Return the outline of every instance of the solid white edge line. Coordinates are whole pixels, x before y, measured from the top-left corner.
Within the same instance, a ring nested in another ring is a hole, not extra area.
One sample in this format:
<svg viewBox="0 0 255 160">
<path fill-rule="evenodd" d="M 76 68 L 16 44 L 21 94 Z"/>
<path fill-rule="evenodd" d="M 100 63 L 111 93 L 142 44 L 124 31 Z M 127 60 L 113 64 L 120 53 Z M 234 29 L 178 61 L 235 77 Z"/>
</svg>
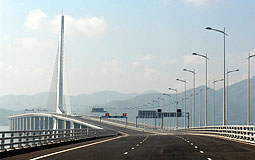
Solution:
<svg viewBox="0 0 255 160">
<path fill-rule="evenodd" d="M 107 139 L 105 140 L 92 143 L 80 146 L 68 149 L 67 149 L 60 151 L 55 152 L 41 156 L 30 159 L 31 160 L 36 160 L 48 157 L 59 154 L 67 152 L 78 149 L 83 148 L 94 145 L 110 141 L 124 137 L 125 136 L 119 136 L 121 137 L 116 137 L 109 139 Z"/>
</svg>

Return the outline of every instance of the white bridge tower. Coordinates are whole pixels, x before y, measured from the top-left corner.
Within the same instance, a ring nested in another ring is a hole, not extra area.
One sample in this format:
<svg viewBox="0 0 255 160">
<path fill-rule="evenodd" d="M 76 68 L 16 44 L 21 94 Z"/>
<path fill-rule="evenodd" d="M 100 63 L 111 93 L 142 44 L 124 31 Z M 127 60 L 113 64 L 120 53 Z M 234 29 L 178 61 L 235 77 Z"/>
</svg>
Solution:
<svg viewBox="0 0 255 160">
<path fill-rule="evenodd" d="M 70 104 L 69 91 L 67 78 L 67 73 L 65 61 L 64 46 L 64 16 L 62 13 L 61 18 L 61 28 L 59 38 L 58 50 L 54 69 L 51 83 L 51 87 L 49 96 L 48 101 L 48 107 L 49 111 L 52 111 L 61 114 L 71 114 Z"/>
</svg>

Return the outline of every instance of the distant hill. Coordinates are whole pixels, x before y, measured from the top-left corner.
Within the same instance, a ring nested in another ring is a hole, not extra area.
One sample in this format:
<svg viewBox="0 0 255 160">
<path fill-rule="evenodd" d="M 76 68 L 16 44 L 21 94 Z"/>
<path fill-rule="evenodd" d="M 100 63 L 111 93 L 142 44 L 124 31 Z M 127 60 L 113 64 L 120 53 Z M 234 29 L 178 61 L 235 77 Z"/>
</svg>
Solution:
<svg viewBox="0 0 255 160">
<path fill-rule="evenodd" d="M 16 111 L 21 110 L 32 108 L 45 108 L 47 104 L 48 98 L 48 93 L 44 92 L 45 93 L 40 93 L 33 95 L 11 95 L 1 96 L 0 99 L 0 108 L 4 109 L 8 109 Z M 138 95 L 138 94 L 133 93 L 129 94 L 125 94 L 113 91 L 101 91 L 103 92 L 98 92 L 90 94 L 82 94 L 75 96 L 70 96 L 71 104 L 75 106 L 76 105 L 88 105 L 86 106 L 95 105 L 99 105 L 110 102 L 110 101 L 119 100 L 124 100 L 132 98 Z"/>
<path fill-rule="evenodd" d="M 0 126 L 8 126 L 9 122 L 8 120 L 8 116 L 14 115 L 22 113 L 22 112 L 15 111 L 4 109 L 0 109 Z"/>
<path fill-rule="evenodd" d="M 23 110 L 27 108 L 43 108 L 46 106 L 48 97 L 48 93 L 47 93 L 43 92 L 45 93 L 40 93 L 33 95 L 11 95 L 1 96 L 0 99 L 0 108 L 5 109 L 13 110 L 15 111 L 19 110 Z"/>
<path fill-rule="evenodd" d="M 100 91 L 102 92 L 97 92 L 90 94 L 81 94 L 77 96 L 71 96 L 71 103 L 75 105 L 75 104 L 82 105 L 99 105 L 113 101 L 120 100 L 126 100 L 134 97 L 138 95 L 139 94 L 133 93 L 127 94 L 121 93 L 114 91 Z"/>
<path fill-rule="evenodd" d="M 125 94 L 113 91 L 103 91 L 90 94 L 83 94 L 75 96 L 71 96 L 72 112 L 82 114 L 90 114 L 92 107 L 104 107 L 106 111 L 111 112 L 111 115 L 121 115 L 124 111 L 128 113 L 129 120 L 134 121 L 138 110 L 155 110 L 158 108 L 162 108 L 164 112 L 165 111 L 175 111 L 175 104 L 172 102 L 175 101 L 175 94 L 171 94 L 171 98 L 170 100 L 171 104 L 169 107 L 169 97 L 164 96 L 160 93 L 156 91 L 148 91 L 143 94 L 137 94 L 133 93 L 129 94 Z M 229 86 L 229 124 L 247 124 L 247 80 L 242 80 L 239 82 Z M 40 93 L 33 95 L 9 95 L 0 97 L 0 108 L 12 110 L 17 111 L 23 110 L 26 108 L 44 108 L 47 103 L 48 93 Z M 222 123 L 222 88 L 215 92 L 216 96 L 215 98 L 216 102 L 215 106 L 216 118 L 216 124 L 221 125 Z M 255 124 L 255 76 L 251 80 L 251 108 L 250 112 L 251 118 L 251 124 Z M 208 107 L 207 109 L 208 113 L 208 125 L 212 125 L 212 111 L 213 89 L 209 88 L 208 93 Z M 195 119 L 197 126 L 199 118 L 200 94 L 196 96 Z M 204 124 L 204 117 L 205 109 L 204 101 L 205 99 L 203 91 L 201 97 L 201 102 L 202 124 Z M 165 99 L 164 101 L 159 100 L 161 106 L 159 107 L 157 103 L 153 103 L 153 109 L 151 105 L 142 107 L 140 106 L 149 102 L 152 103 L 153 100 L 158 100 L 157 97 L 161 97 Z M 187 99 L 187 112 L 191 113 L 190 109 L 193 100 Z M 178 94 L 178 100 L 184 99 L 184 92 Z M 192 89 L 188 89 L 187 92 L 187 97 L 191 97 Z M 6 110 L 2 112 L 7 114 L 4 115 L 9 115 L 15 112 Z M 199 90 L 205 86 L 200 86 L 196 88 L 196 93 L 200 93 Z M 178 103 L 178 108 L 182 108 L 182 103 Z"/>
<path fill-rule="evenodd" d="M 160 102 L 160 107 L 165 111 L 169 111 L 170 108 L 172 113 L 175 109 L 175 104 L 171 104 L 169 108 L 169 105 L 165 106 L 169 103 L 169 97 L 165 97 L 160 93 L 154 93 L 146 92 L 149 94 L 143 94 L 127 100 L 121 101 L 114 101 L 101 105 L 108 111 L 113 115 L 118 114 L 122 114 L 123 112 L 127 112 L 130 120 L 134 121 L 138 110 L 154 110 L 158 108 L 157 103 L 154 103 L 154 108 L 150 108 L 146 106 L 142 107 L 137 107 L 157 99 L 157 97 L 162 97 L 166 100 Z M 229 86 L 229 115 L 228 124 L 247 124 L 247 80 L 242 80 L 239 82 Z M 215 121 L 216 125 L 221 125 L 223 120 L 222 121 L 223 111 L 223 107 L 222 97 L 223 93 L 222 88 L 215 91 Z M 251 124 L 255 124 L 255 77 L 252 77 L 250 82 L 251 92 L 251 101 L 250 110 Z M 208 125 L 212 124 L 213 93 L 213 89 L 209 88 L 208 91 L 207 117 L 208 121 Z M 196 93 L 199 93 L 196 97 L 195 118 L 196 125 L 198 125 L 199 118 L 200 96 L 200 89 L 204 88 L 204 86 L 200 86 L 196 88 Z M 201 96 L 201 102 L 202 124 L 204 124 L 205 112 L 205 103 L 204 90 Z M 190 108 L 194 103 L 188 99 L 186 102 L 187 111 L 191 114 Z M 184 98 L 184 92 L 178 94 L 178 100 Z M 192 94 L 192 89 L 188 89 L 186 95 L 190 98 L 191 92 Z M 171 94 L 171 103 L 175 100 L 175 94 Z M 182 107 L 182 103 L 178 103 L 178 108 Z M 87 108 L 87 112 L 91 110 Z M 131 109 L 125 109 L 129 107 Z M 165 105 L 163 108 L 162 105 Z"/>
</svg>

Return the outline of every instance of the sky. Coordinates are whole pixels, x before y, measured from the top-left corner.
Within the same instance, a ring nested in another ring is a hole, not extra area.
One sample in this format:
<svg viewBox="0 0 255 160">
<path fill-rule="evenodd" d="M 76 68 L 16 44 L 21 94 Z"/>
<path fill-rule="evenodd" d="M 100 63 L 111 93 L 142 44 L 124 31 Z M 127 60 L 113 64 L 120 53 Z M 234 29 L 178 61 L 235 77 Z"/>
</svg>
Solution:
<svg viewBox="0 0 255 160">
<path fill-rule="evenodd" d="M 241 71 L 229 74 L 229 85 L 247 78 L 247 53 L 255 54 L 255 0 L 164 0 L 75 0 L 71 1 L 63 0 L 0 0 L 0 95 L 17 94 L 33 94 L 49 91 L 57 50 L 60 26 L 60 17 L 62 10 L 65 16 L 65 34 L 64 47 L 66 59 L 70 94 L 75 95 L 110 90 L 126 93 L 142 93 L 152 89 L 162 92 L 169 92 L 168 87 L 176 88 L 180 91 L 184 91 L 184 86 L 181 82 L 177 82 L 175 78 L 186 79 L 188 89 L 192 87 L 192 74 L 183 72 L 183 68 L 196 69 L 196 86 L 205 85 L 205 60 L 197 56 L 192 56 L 192 52 L 203 54 L 208 54 L 208 83 L 211 88 L 213 79 L 221 79 L 223 74 L 223 35 L 216 32 L 205 30 L 207 26 L 222 30 L 225 26 L 229 36 L 226 37 L 226 70 L 240 69 Z M 255 59 L 251 59 L 251 76 L 255 75 Z M 222 88 L 222 83 L 217 83 L 216 88 Z"/>
</svg>

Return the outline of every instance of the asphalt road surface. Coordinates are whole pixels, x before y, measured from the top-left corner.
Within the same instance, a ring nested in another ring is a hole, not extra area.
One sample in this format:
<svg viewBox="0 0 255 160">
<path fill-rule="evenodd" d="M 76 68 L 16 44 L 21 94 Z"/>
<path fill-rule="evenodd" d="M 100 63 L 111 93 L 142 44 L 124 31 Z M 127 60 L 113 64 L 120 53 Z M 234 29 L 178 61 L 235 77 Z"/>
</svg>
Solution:
<svg viewBox="0 0 255 160">
<path fill-rule="evenodd" d="M 243 160 L 255 160 L 255 147 L 250 145 L 211 137 L 204 136 L 188 135 L 179 133 L 175 133 L 168 135 L 158 135 L 140 131 L 135 131 L 130 129 L 113 126 L 106 124 L 103 126 L 124 132 L 130 134 L 128 135 L 100 139 L 57 147 L 33 152 L 23 154 L 6 158 L 4 159 L 32 159 L 69 160 L 135 160 L 144 160 L 148 159 L 155 160 L 183 160 L 187 159 L 196 160 Z"/>
</svg>

